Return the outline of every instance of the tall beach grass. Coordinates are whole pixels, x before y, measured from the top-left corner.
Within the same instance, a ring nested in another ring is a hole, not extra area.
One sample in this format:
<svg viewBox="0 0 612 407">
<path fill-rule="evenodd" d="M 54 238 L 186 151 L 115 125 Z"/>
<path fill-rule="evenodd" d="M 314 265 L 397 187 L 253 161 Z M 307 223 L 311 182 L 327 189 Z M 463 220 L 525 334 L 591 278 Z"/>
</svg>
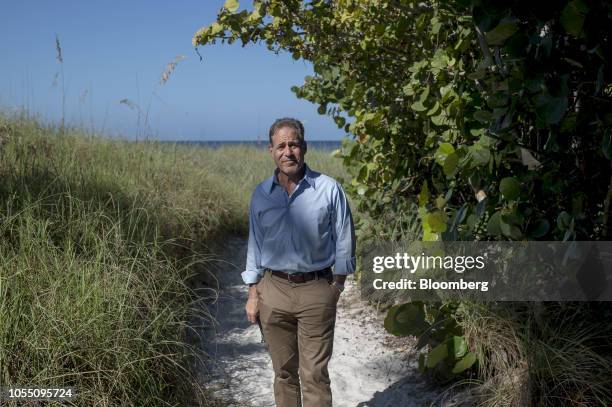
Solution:
<svg viewBox="0 0 612 407">
<path fill-rule="evenodd" d="M 466 304 L 460 321 L 468 342 L 479 357 L 479 376 L 482 384 L 477 390 L 481 406 L 522 406 L 527 405 L 550 406 L 607 406 L 612 399 L 612 349 L 609 342 L 612 336 L 611 309 L 604 302 L 564 303 L 545 302 L 537 303 L 526 302 L 522 303 L 492 303 L 482 307 L 475 304 Z"/>
</svg>

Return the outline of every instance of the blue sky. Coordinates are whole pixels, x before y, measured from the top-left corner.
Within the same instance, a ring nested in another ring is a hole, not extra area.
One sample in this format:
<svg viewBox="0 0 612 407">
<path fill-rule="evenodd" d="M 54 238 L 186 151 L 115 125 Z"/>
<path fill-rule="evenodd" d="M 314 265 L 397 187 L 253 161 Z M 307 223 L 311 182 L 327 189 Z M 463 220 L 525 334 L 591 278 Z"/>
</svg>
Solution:
<svg viewBox="0 0 612 407">
<path fill-rule="evenodd" d="M 63 59 L 67 122 L 112 135 L 122 135 L 131 139 L 143 134 L 145 111 L 149 111 L 149 132 L 154 138 L 180 140 L 256 140 L 258 136 L 265 139 L 267 130 L 275 118 L 286 116 L 297 117 L 305 122 L 307 140 L 336 140 L 344 136 L 330 118 L 317 114 L 315 105 L 295 97 L 289 87 L 302 84 L 304 76 L 312 73 L 311 67 L 303 61 L 295 61 L 286 53 L 275 55 L 262 46 L 218 45 L 199 48 L 204 60 L 200 61 L 191 44 L 192 34 L 213 21 L 224 0 L 170 1 L 25 1 L 5 2 L 0 19 L 0 54 L 2 58 L 0 81 L 0 106 L 4 111 L 24 108 L 46 121 L 58 122 L 62 115 L 61 80 L 53 81 L 61 67 L 56 57 L 55 34 L 59 36 Z M 185 55 L 166 84 L 160 86 L 159 79 L 167 64 L 179 55 Z M 138 111 L 118 102 L 126 98 L 140 106 L 142 116 L 138 126 Z M 241 5 L 250 7 L 250 1 L 242 1 Z"/>
</svg>

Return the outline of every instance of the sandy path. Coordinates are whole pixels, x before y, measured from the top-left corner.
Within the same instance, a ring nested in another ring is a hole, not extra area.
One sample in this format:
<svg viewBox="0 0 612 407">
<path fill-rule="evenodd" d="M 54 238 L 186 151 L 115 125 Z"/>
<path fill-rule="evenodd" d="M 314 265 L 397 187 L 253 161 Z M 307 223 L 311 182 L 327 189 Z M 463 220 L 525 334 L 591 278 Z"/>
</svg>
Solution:
<svg viewBox="0 0 612 407">
<path fill-rule="evenodd" d="M 402 343 L 387 333 L 382 326 L 382 316 L 360 300 L 359 291 L 354 282 L 349 281 L 339 303 L 334 342 L 334 352 L 329 367 L 335 406 L 359 407 L 364 406 L 423 406 L 435 399 L 435 393 L 423 380 L 417 370 L 415 353 L 405 350 L 411 348 L 409 340 Z M 210 330 L 202 345 L 215 362 L 208 367 L 209 378 L 205 384 L 209 388 L 213 388 L 216 396 L 229 401 L 231 406 L 274 406 L 272 387 L 273 375 L 271 361 L 264 344 L 260 342 L 261 338 L 258 326 L 250 324 L 246 319 L 244 307 L 248 290 L 240 278 L 246 254 L 246 242 L 242 239 L 229 239 L 224 259 L 228 259 L 217 273 L 222 288 L 217 302 L 210 307 L 218 322 L 215 330 Z M 393 348 L 384 344 L 394 342 Z"/>
</svg>

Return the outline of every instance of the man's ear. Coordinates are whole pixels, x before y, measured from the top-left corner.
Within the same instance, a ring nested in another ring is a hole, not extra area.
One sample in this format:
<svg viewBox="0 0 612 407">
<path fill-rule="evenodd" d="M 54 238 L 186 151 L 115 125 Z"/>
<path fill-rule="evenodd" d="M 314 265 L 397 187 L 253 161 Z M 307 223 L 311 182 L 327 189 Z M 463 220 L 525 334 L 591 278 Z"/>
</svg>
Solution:
<svg viewBox="0 0 612 407">
<path fill-rule="evenodd" d="M 303 153 L 304 155 L 307 151 L 307 143 L 305 139 L 302 144 Z"/>
</svg>

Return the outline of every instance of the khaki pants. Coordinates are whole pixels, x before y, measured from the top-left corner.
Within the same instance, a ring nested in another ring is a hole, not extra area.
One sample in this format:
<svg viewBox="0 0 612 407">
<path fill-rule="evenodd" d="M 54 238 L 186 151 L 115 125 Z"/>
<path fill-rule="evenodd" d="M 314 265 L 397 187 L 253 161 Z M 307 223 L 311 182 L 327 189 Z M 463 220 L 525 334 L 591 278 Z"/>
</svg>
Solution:
<svg viewBox="0 0 612 407">
<path fill-rule="evenodd" d="M 305 407 L 332 407 L 332 399 L 329 376 L 327 366 L 332 354 L 335 319 L 336 315 L 336 294 L 325 278 L 317 279 L 302 283 L 292 283 L 267 272 L 257 286 L 260 315 L 264 336 L 269 348 L 275 374 L 274 385 L 275 400 L 277 407 L 302 407 L 300 392 Z"/>
</svg>

